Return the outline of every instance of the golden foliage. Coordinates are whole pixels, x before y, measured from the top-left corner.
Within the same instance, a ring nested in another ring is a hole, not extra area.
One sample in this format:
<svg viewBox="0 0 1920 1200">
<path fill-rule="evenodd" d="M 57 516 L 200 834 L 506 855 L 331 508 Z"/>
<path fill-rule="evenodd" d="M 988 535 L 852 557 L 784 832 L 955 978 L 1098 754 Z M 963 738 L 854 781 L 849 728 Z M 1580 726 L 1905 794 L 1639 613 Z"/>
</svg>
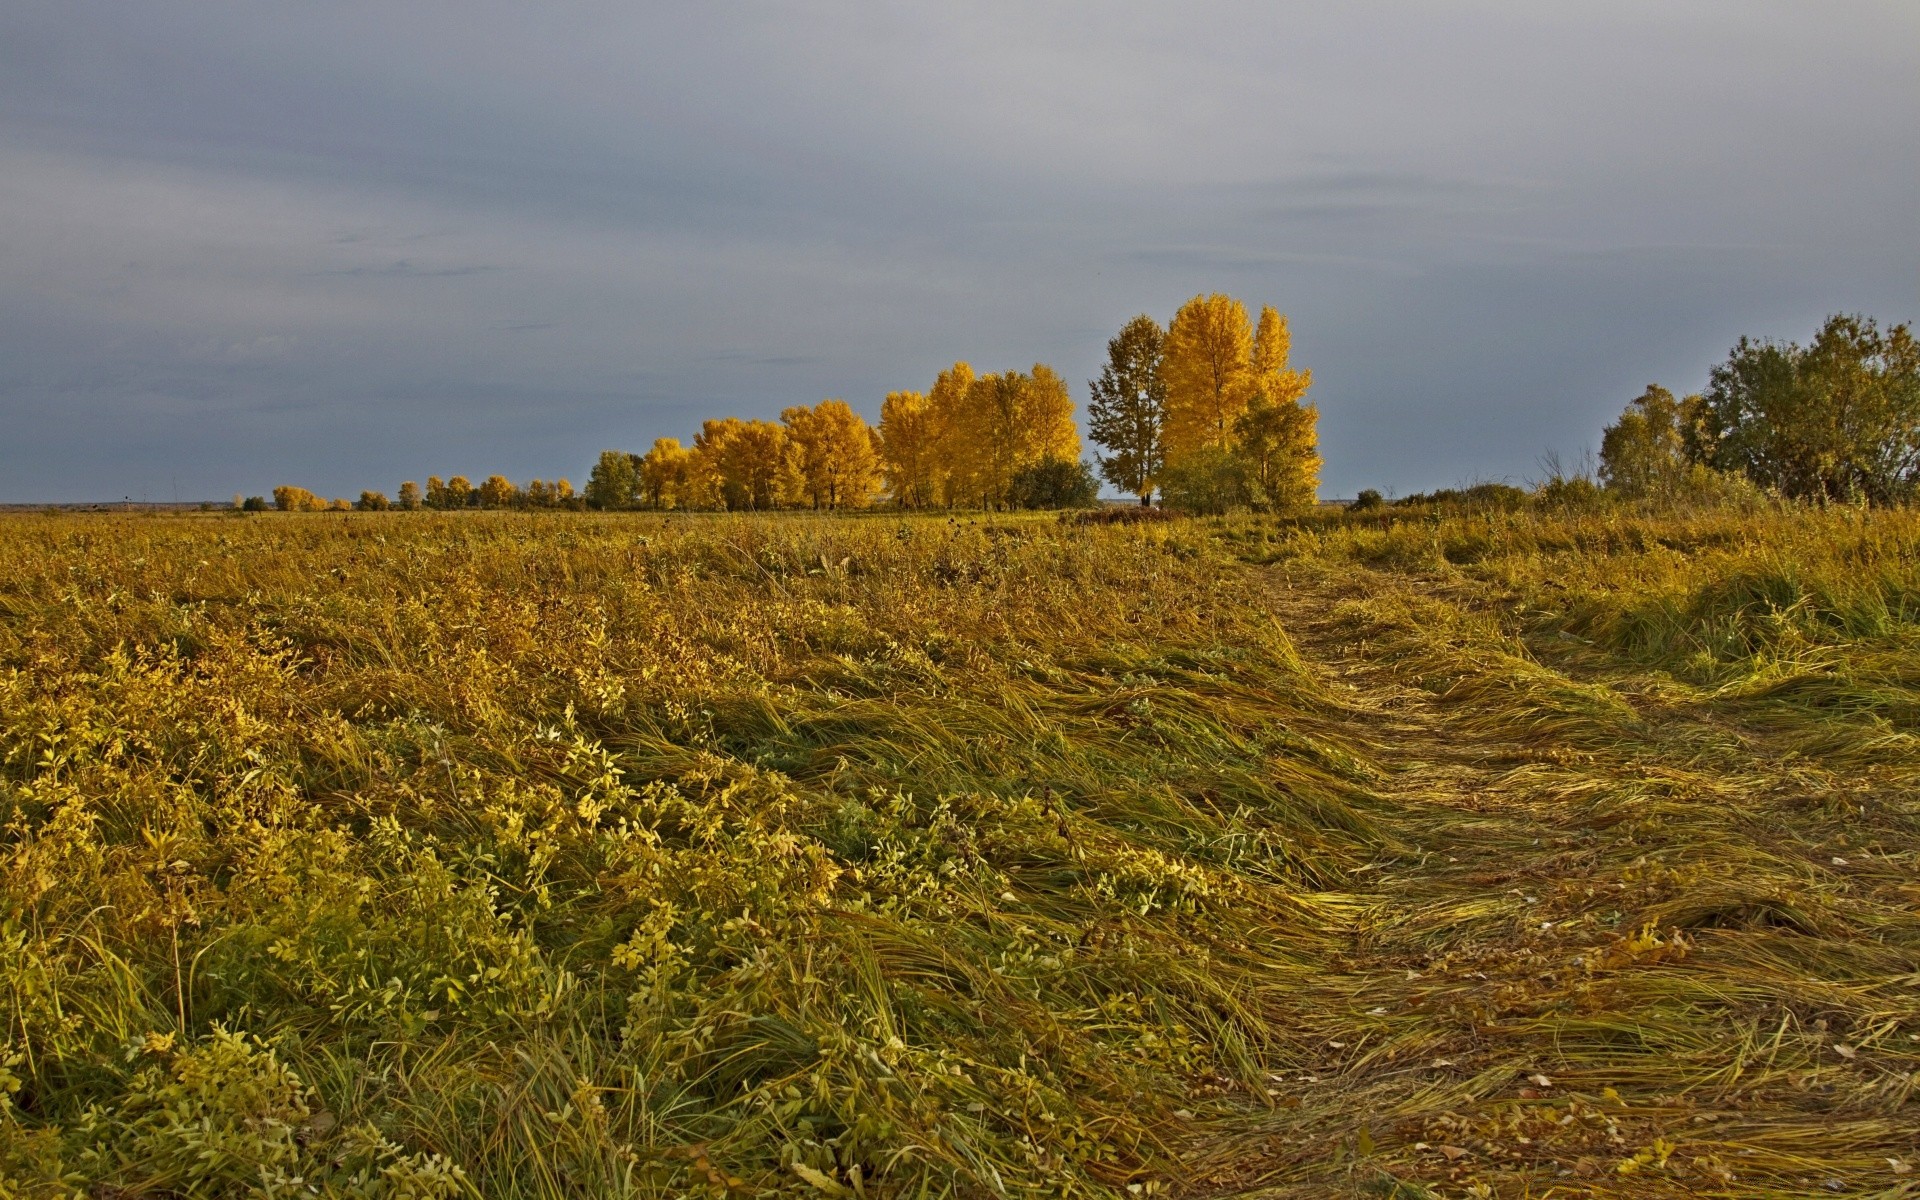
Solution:
<svg viewBox="0 0 1920 1200">
<path fill-rule="evenodd" d="M 1162 368 L 1167 394 L 1163 440 L 1165 461 L 1171 465 L 1202 449 L 1231 449 L 1236 439 L 1234 423 L 1247 406 L 1253 391 L 1252 336 L 1244 304 L 1229 296 L 1217 293 L 1193 298 L 1179 308 L 1168 328 Z"/>
<path fill-rule="evenodd" d="M 781 414 L 792 449 L 801 492 L 815 509 L 867 508 L 879 490 L 883 478 L 874 430 L 841 399 L 828 399 L 811 408 L 797 406 L 786 409 Z"/>
</svg>

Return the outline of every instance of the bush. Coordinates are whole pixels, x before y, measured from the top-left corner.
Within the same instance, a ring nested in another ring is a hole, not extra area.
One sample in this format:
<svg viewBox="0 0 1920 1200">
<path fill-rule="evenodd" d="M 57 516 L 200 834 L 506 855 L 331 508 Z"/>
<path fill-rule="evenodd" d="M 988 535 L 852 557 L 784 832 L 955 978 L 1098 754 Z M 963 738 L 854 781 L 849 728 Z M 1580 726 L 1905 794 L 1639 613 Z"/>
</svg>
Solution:
<svg viewBox="0 0 1920 1200">
<path fill-rule="evenodd" d="M 1370 488 L 1361 490 L 1349 507 L 1350 511 L 1368 511 L 1381 508 L 1385 503 L 1383 496 L 1377 489 Z"/>
<path fill-rule="evenodd" d="M 267 511 L 270 506 L 268 500 L 261 496 L 252 496 L 246 498 L 241 507 L 244 512 L 260 512 Z"/>
<path fill-rule="evenodd" d="M 1534 498 L 1538 503 L 1564 511 L 1591 511 L 1602 507 L 1608 502 L 1608 494 L 1592 479 L 1583 475 L 1567 476 L 1556 475 L 1541 483 L 1535 491 Z"/>
<path fill-rule="evenodd" d="M 1048 459 L 1014 473 L 1009 492 L 1009 501 L 1014 507 L 1028 509 L 1088 508 L 1097 503 L 1098 483 L 1088 465 L 1078 460 Z"/>
<path fill-rule="evenodd" d="M 1396 507 L 1432 506 L 1458 511 L 1516 511 L 1526 506 L 1529 497 L 1527 491 L 1509 484 L 1488 482 L 1474 485 L 1464 489 L 1442 489 L 1429 493 L 1416 493 L 1393 502 Z"/>
</svg>

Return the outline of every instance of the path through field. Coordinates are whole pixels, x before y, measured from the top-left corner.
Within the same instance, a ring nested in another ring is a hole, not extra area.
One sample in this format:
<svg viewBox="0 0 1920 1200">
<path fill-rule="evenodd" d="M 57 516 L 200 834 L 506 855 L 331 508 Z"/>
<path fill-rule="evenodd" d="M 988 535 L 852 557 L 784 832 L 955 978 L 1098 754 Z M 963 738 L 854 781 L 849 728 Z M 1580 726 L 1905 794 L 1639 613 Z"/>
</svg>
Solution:
<svg viewBox="0 0 1920 1200">
<path fill-rule="evenodd" d="M 1918 1147 L 1911 1106 L 1920 979 L 1914 960 L 1915 797 L 1910 757 L 1808 745 L 1801 729 L 1727 720 L 1706 697 L 1619 669 L 1553 670 L 1520 645 L 1479 637 L 1469 613 L 1487 600 L 1470 588 L 1362 573 L 1291 578 L 1275 568 L 1272 606 L 1379 773 L 1372 787 L 1404 847 L 1356 875 L 1338 902 L 1351 910 L 1350 946 L 1297 1003 L 1303 1069 L 1272 1080 L 1273 1114 L 1226 1133 L 1199 1154 L 1210 1194 L 1683 1195 L 1910 1195 Z"/>
</svg>

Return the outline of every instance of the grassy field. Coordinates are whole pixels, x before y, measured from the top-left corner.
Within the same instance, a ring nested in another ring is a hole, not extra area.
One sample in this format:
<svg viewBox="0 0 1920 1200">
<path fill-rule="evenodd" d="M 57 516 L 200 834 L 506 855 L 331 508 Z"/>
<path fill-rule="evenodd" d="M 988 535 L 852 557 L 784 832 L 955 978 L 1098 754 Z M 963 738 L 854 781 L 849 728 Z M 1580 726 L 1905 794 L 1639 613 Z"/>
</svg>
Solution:
<svg viewBox="0 0 1920 1200">
<path fill-rule="evenodd" d="M 181 1196 L 1803 1196 L 1920 1194 L 1920 513 L 1841 510 L 1674 516 L 1393 513 L 1086 526 L 1045 519 L 435 515 L 0 516 L 0 1195 Z"/>
</svg>

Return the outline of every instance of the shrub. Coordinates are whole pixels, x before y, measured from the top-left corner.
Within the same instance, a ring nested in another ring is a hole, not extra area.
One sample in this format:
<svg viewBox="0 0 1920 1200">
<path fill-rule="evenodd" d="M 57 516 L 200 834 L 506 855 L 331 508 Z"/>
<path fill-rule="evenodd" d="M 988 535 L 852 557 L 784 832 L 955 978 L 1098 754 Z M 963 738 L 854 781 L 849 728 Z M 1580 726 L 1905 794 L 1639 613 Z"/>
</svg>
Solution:
<svg viewBox="0 0 1920 1200">
<path fill-rule="evenodd" d="M 1349 507 L 1351 511 L 1369 511 L 1383 507 L 1385 502 L 1381 493 L 1376 489 L 1368 488 L 1360 491 Z"/>
<path fill-rule="evenodd" d="M 1009 492 L 1009 501 L 1014 507 L 1028 509 L 1086 508 L 1097 502 L 1098 484 L 1090 468 L 1082 461 L 1050 458 L 1018 471 L 1013 475 Z"/>
</svg>

